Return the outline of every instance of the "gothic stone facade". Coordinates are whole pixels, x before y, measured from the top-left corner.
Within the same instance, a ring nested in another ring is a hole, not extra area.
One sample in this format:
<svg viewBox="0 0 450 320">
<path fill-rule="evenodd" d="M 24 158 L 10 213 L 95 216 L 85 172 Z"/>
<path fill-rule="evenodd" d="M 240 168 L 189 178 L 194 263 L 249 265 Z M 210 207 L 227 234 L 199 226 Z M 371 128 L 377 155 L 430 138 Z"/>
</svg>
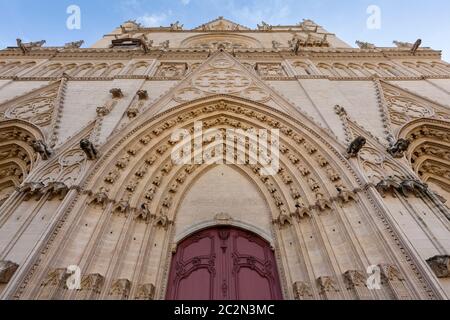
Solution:
<svg viewBox="0 0 450 320">
<path fill-rule="evenodd" d="M 395 42 L 396 47 L 380 47 L 360 41 L 355 49 L 310 20 L 291 26 L 260 25 L 255 30 L 220 18 L 188 31 L 176 22 L 169 27 L 147 28 L 128 21 L 89 48 L 81 48 L 81 42 L 46 48 L 42 42 L 19 43 L 0 52 L 0 299 L 165 299 L 172 259 L 181 240 L 209 227 L 228 226 L 251 232 L 269 243 L 274 254 L 283 299 L 448 299 L 450 295 L 450 212 L 445 202 L 450 201 L 450 65 L 441 59 L 441 52 L 412 43 Z M 262 176 L 258 165 L 173 165 L 171 158 L 171 134 L 175 128 L 192 129 L 195 121 L 202 121 L 206 128 L 269 128 L 280 129 L 280 171 L 274 176 Z M 67 290 L 66 281 L 70 264 L 80 266 L 82 281 L 80 290 Z M 367 266 L 378 266 L 381 271 L 381 289 L 369 290 L 366 284 Z"/>
</svg>

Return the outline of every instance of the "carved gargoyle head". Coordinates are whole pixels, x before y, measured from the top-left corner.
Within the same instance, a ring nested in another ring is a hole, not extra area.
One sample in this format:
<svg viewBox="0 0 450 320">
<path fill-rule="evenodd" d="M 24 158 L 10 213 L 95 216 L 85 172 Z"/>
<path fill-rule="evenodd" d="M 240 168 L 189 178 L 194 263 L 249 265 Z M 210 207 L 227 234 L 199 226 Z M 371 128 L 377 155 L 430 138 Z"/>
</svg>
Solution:
<svg viewBox="0 0 450 320">
<path fill-rule="evenodd" d="M 348 156 L 352 157 L 356 157 L 361 150 L 367 142 L 366 138 L 359 136 L 350 144 L 347 150 L 347 152 Z"/>
</svg>

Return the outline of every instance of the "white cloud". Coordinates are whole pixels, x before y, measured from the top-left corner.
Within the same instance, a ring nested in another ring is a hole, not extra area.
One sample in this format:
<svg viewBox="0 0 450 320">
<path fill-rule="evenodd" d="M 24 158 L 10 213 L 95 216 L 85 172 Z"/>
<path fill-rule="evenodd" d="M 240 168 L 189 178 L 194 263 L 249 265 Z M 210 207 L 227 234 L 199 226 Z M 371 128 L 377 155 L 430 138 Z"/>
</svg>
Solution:
<svg viewBox="0 0 450 320">
<path fill-rule="evenodd" d="M 162 25 L 166 20 L 168 16 L 166 13 L 162 13 L 158 14 L 146 14 L 137 18 L 136 21 L 146 27 L 158 27 Z"/>
<path fill-rule="evenodd" d="M 244 5 L 242 5 L 234 1 L 230 1 L 228 4 L 228 8 L 234 18 L 238 20 L 245 25 L 252 26 L 264 21 L 268 23 L 279 24 L 287 23 L 290 19 L 292 12 L 290 5 L 286 3 L 290 1 L 273 0 L 269 2 L 263 1 L 259 1 Z"/>
<path fill-rule="evenodd" d="M 181 0 L 181 3 L 184 5 L 188 5 L 190 2 L 190 0 Z"/>
</svg>

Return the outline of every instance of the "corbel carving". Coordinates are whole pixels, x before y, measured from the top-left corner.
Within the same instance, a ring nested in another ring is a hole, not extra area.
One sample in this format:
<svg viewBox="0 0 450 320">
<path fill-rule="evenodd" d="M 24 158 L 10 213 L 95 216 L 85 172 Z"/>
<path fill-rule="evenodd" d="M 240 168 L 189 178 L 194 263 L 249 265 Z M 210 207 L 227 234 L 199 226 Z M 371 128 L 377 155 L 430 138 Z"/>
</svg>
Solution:
<svg viewBox="0 0 450 320">
<path fill-rule="evenodd" d="M 145 101 L 148 100 L 148 94 L 146 90 L 138 90 L 136 94 L 137 98 L 130 107 L 127 111 L 127 116 L 131 119 L 136 117 L 137 116 L 144 105 Z"/>
<path fill-rule="evenodd" d="M 112 99 L 111 99 L 102 106 L 97 108 L 97 114 L 101 117 L 103 117 L 109 114 L 120 99 L 124 97 L 122 90 L 119 88 L 114 88 L 110 90 L 110 94 L 112 95 Z"/>
<path fill-rule="evenodd" d="M 449 278 L 450 276 L 450 256 L 448 255 L 439 255 L 431 258 L 427 260 L 426 261 L 435 274 L 438 278 Z"/>
<path fill-rule="evenodd" d="M 113 211 L 114 213 L 123 214 L 126 216 L 131 208 L 129 201 L 124 199 L 122 199 L 113 207 Z"/>
<path fill-rule="evenodd" d="M 106 187 L 101 187 L 99 191 L 95 195 L 94 193 L 92 200 L 88 203 L 91 205 L 101 205 L 103 209 L 105 209 L 108 202 L 110 202 L 108 192 L 109 194 L 109 189 L 105 188 Z"/>
<path fill-rule="evenodd" d="M 335 281 L 332 277 L 326 276 L 322 276 L 317 279 L 317 281 L 321 294 L 325 294 L 329 292 L 338 292 L 339 290 Z"/>
<path fill-rule="evenodd" d="M 283 208 L 283 209 L 280 210 L 280 213 L 277 219 L 273 221 L 275 222 L 274 223 L 279 225 L 280 227 L 284 227 L 290 225 L 292 225 L 292 219 L 290 215 L 287 211 L 287 210 Z"/>
<path fill-rule="evenodd" d="M 154 300 L 156 289 L 155 291 L 155 286 L 152 284 L 144 284 L 139 286 L 137 291 L 135 299 L 138 300 Z"/>
<path fill-rule="evenodd" d="M 340 183 L 337 187 L 336 185 L 336 189 L 338 192 L 337 198 L 343 202 L 343 203 L 347 203 L 351 201 L 352 200 L 356 201 L 356 194 L 348 189 L 348 188 L 341 184 Z"/>
<path fill-rule="evenodd" d="M 168 218 L 166 212 L 165 214 L 165 210 L 162 209 L 160 213 L 161 214 L 156 217 L 154 224 L 157 228 L 158 227 L 165 229 L 166 231 L 167 229 L 172 223 L 172 221 Z"/>
<path fill-rule="evenodd" d="M 295 206 L 296 208 L 295 214 L 299 219 L 303 219 L 305 216 L 310 217 L 311 217 L 311 213 L 309 209 L 304 204 L 300 199 L 297 199 Z"/>
<path fill-rule="evenodd" d="M 100 294 L 101 291 L 104 283 L 104 278 L 102 275 L 98 274 L 90 274 L 82 277 L 81 286 L 81 292 L 85 291 L 86 294 L 83 294 L 86 298 L 87 299 L 91 298 L 97 294 Z"/>
<path fill-rule="evenodd" d="M 109 293 L 109 295 L 116 298 L 125 300 L 128 299 L 131 287 L 131 283 L 130 280 L 126 279 L 120 279 L 116 281 L 115 281 Z"/>
<path fill-rule="evenodd" d="M 352 289 L 356 287 L 365 287 L 366 285 L 366 276 L 362 271 L 354 270 L 350 270 L 346 272 L 345 271 L 344 276 L 348 289 Z"/>
<path fill-rule="evenodd" d="M 139 211 L 138 209 L 135 218 L 136 220 L 140 220 L 146 222 L 144 223 L 149 224 L 151 219 L 154 217 L 151 213 L 150 210 L 149 205 L 146 203 L 142 203 L 144 204 L 141 204 Z"/>
<path fill-rule="evenodd" d="M 317 193 L 316 196 L 316 207 L 321 211 L 331 210 L 332 209 L 332 205 L 331 202 L 325 199 L 323 194 L 319 193 Z"/>
<path fill-rule="evenodd" d="M 309 284 L 308 284 L 304 282 L 300 281 L 294 283 L 293 288 L 294 292 L 294 296 L 296 300 L 312 300 L 313 296 L 312 290 Z"/>
<path fill-rule="evenodd" d="M 19 266 L 19 265 L 10 261 L 0 261 L 0 284 L 6 284 L 10 281 L 14 274 L 17 270 Z"/>
</svg>

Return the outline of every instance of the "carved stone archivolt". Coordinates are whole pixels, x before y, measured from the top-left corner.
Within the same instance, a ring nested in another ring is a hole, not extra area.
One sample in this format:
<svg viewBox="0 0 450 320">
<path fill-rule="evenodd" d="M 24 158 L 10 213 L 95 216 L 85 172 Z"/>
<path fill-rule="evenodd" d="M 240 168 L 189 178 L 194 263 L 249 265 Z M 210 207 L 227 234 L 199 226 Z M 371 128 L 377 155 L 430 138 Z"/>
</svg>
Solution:
<svg viewBox="0 0 450 320">
<path fill-rule="evenodd" d="M 38 159 L 33 146 L 33 142 L 42 139 L 42 135 L 38 129 L 31 126 L 18 120 L 9 120 L 0 124 L 0 207 L 9 197 L 22 183 L 27 177 L 34 166 Z"/>
<path fill-rule="evenodd" d="M 420 119 L 410 123 L 402 128 L 399 136 L 412 142 L 406 154 L 407 159 L 409 160 L 413 169 L 423 182 L 432 184 L 437 187 L 436 192 L 440 188 L 447 192 L 450 192 L 450 122 L 442 120 L 424 119 Z"/>
<path fill-rule="evenodd" d="M 101 156 L 92 167 L 81 188 L 85 191 L 88 205 L 76 214 L 107 217 L 107 221 L 115 224 L 118 215 L 122 224 L 124 216 L 134 227 L 148 231 L 149 236 L 170 241 L 166 234 L 172 234 L 177 217 L 177 211 L 180 200 L 192 184 L 206 169 L 206 165 L 194 165 L 176 166 L 172 164 L 170 150 L 176 142 L 171 138 L 172 128 L 181 127 L 191 131 L 195 121 L 203 121 L 205 128 L 216 128 L 223 134 L 227 128 L 276 128 L 280 130 L 280 168 L 274 176 L 263 176 L 260 165 L 249 162 L 241 167 L 260 189 L 271 210 L 271 221 L 275 222 L 274 232 L 285 234 L 295 231 L 298 226 L 307 228 L 329 217 L 329 222 L 340 217 L 335 213 L 341 211 L 341 206 L 360 207 L 357 184 L 358 178 L 345 158 L 345 148 L 338 152 L 315 130 L 309 130 L 305 125 L 266 109 L 256 107 L 231 97 L 226 99 L 214 99 L 190 105 L 181 106 L 151 120 L 138 122 L 134 129 L 127 128 L 127 134 L 121 138 L 115 137 L 103 147 Z M 320 292 L 328 299 L 339 297 L 340 285 L 331 278 L 323 277 L 318 282 Z M 155 294 L 155 288 L 149 285 L 131 293 L 137 298 L 152 299 Z M 156 241 L 150 238 L 144 249 L 153 252 Z M 299 286 L 295 291 L 303 292 L 304 299 L 311 296 L 306 289 Z M 168 262 L 163 251 L 161 264 L 166 271 Z M 77 236 L 74 228 L 69 234 L 71 241 L 76 241 Z M 123 281 L 118 288 L 119 296 L 125 286 Z M 212 142 L 205 138 L 203 142 L 207 147 Z M 170 247 L 164 242 L 158 242 L 158 246 Z M 117 256 L 123 257 L 123 252 L 116 252 Z M 91 262 L 95 263 L 97 257 L 93 257 Z M 105 281 L 115 283 L 110 278 Z M 107 293 L 111 288 L 103 288 Z M 140 275 L 145 271 L 138 269 Z M 364 156 L 364 149 L 359 156 Z M 99 235 L 99 242 L 104 235 Z"/>
</svg>

